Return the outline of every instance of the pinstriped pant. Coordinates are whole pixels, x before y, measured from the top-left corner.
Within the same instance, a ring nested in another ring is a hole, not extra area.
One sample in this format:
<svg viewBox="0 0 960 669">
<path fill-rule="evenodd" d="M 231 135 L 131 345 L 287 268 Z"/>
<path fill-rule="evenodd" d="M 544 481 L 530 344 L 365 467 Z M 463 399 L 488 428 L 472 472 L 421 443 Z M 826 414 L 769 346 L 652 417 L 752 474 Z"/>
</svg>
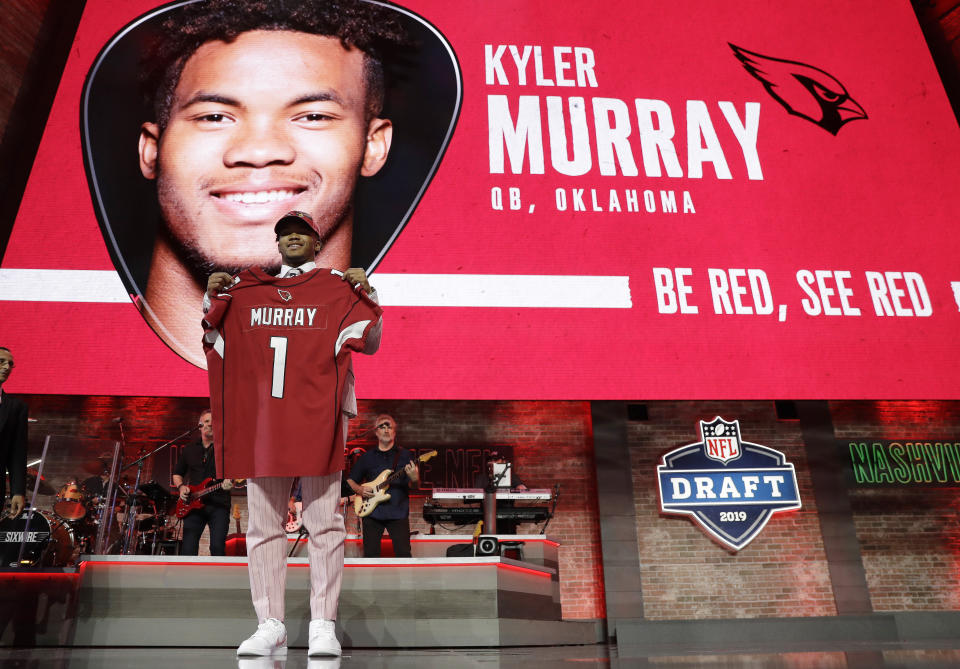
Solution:
<svg viewBox="0 0 960 669">
<path fill-rule="evenodd" d="M 248 530 L 246 539 L 253 604 L 260 624 L 269 617 L 284 621 L 284 600 L 286 577 L 286 555 L 288 549 L 284 525 L 293 477 L 262 477 L 249 479 L 247 488 L 249 513 Z M 339 512 L 341 473 L 336 472 L 326 476 L 302 477 L 302 520 L 309 533 L 308 552 L 310 568 L 310 601 L 312 618 L 334 620 L 336 616 L 342 578 L 345 530 L 343 517 Z"/>
</svg>

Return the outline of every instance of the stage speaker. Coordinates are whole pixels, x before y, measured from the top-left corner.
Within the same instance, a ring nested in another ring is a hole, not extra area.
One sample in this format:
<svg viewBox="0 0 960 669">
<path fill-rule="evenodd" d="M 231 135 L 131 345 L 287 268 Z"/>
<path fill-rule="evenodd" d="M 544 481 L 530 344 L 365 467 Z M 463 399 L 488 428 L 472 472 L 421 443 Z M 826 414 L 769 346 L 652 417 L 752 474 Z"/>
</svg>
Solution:
<svg viewBox="0 0 960 669">
<path fill-rule="evenodd" d="M 494 556 L 499 555 L 499 541 L 495 536 L 487 535 L 481 535 L 477 538 L 475 556 Z"/>
</svg>

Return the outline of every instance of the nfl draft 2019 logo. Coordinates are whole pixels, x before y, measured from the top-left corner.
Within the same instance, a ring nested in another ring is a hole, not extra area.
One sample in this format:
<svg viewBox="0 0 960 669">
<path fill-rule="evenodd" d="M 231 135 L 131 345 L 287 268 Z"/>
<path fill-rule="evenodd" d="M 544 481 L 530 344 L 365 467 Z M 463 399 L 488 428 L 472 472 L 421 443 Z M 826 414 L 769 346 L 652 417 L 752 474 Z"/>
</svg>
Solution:
<svg viewBox="0 0 960 669">
<path fill-rule="evenodd" d="M 710 422 L 700 421 L 701 441 L 683 446 L 663 455 L 663 464 L 657 467 L 661 506 L 663 513 L 689 516 L 721 544 L 736 551 L 741 549 L 757 536 L 774 513 L 801 508 L 795 470 L 782 453 L 766 446 L 741 441 L 739 421 L 727 421 L 718 416 Z"/>
</svg>

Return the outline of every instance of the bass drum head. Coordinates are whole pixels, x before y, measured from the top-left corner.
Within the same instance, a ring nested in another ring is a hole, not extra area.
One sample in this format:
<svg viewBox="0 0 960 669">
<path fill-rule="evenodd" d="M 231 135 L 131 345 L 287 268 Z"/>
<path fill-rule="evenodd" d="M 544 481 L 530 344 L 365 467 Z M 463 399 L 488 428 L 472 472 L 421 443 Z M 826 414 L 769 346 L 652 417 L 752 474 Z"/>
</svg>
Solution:
<svg viewBox="0 0 960 669">
<path fill-rule="evenodd" d="M 53 509 L 56 515 L 65 520 L 74 521 L 80 520 L 86 515 L 86 506 L 81 502 L 64 500 L 55 503 Z"/>
<path fill-rule="evenodd" d="M 67 566 L 73 554 L 73 541 L 68 528 L 61 522 L 39 511 L 27 509 L 16 517 L 10 517 L 0 520 L 0 566 L 7 567 L 18 566 Z M 24 546 L 21 558 L 21 542 Z"/>
</svg>

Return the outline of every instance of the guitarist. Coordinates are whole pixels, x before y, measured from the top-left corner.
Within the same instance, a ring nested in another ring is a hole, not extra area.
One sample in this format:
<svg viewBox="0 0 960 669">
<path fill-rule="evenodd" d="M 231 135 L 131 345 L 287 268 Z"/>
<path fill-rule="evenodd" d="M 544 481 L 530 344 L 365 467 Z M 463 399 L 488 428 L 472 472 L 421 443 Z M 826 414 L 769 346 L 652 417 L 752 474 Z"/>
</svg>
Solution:
<svg viewBox="0 0 960 669">
<path fill-rule="evenodd" d="M 26 485 L 26 471 L 28 436 L 27 437 L 28 407 L 24 402 L 7 394 L 1 387 L 14 368 L 14 357 L 8 348 L 0 346 L 0 511 L 2 511 L 6 496 L 5 489 L 8 470 L 11 484 L 11 502 L 10 515 L 16 518 L 25 508 Z"/>
<path fill-rule="evenodd" d="M 355 493 L 367 498 L 374 496 L 374 485 L 370 483 L 385 470 L 393 472 L 402 467 L 404 473 L 386 489 L 391 498 L 379 504 L 371 514 L 362 518 L 364 557 L 381 557 L 381 540 L 385 529 L 389 534 L 396 557 L 411 557 L 408 489 L 419 485 L 419 471 L 411 452 L 396 445 L 396 432 L 397 424 L 393 417 L 387 414 L 379 414 L 376 419 L 377 448 L 368 450 L 355 462 L 346 483 Z"/>
<path fill-rule="evenodd" d="M 222 489 L 206 494 L 203 498 L 203 508 L 191 510 L 183 520 L 183 539 L 180 555 L 198 555 L 200 538 L 205 527 L 209 527 L 210 556 L 225 556 L 225 545 L 229 524 L 230 496 L 231 481 L 226 479 Z M 187 503 L 190 499 L 190 488 L 187 484 L 198 486 L 208 479 L 215 479 L 211 483 L 216 482 L 216 465 L 213 445 L 214 437 L 211 412 L 208 408 L 199 415 L 200 440 L 183 447 L 172 478 L 182 500 Z"/>
</svg>

